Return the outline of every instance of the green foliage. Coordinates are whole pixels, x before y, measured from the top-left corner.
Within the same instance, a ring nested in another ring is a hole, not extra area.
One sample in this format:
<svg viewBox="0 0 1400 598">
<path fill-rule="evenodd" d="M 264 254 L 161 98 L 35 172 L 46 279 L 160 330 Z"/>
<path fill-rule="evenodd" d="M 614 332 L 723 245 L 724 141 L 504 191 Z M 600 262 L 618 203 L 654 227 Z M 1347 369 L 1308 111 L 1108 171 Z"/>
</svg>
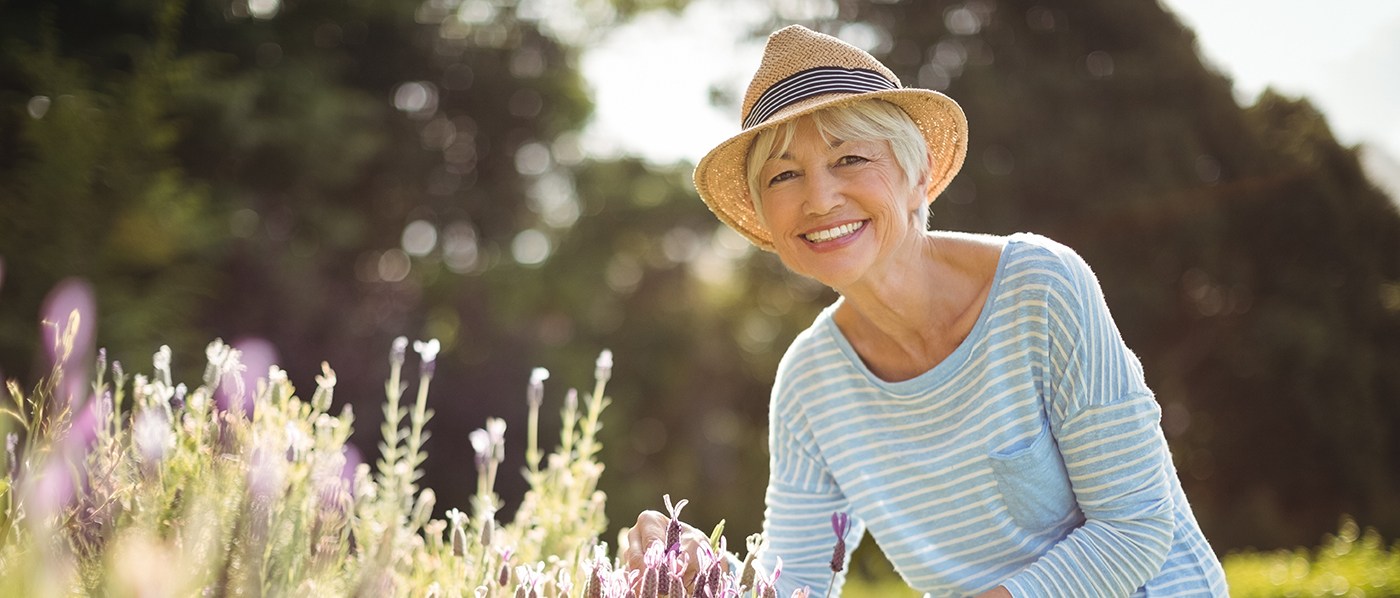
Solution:
<svg viewBox="0 0 1400 598">
<path fill-rule="evenodd" d="M 326 364 L 309 402 L 298 397 L 284 370 L 274 366 L 249 389 L 240 351 L 217 341 L 208 346 L 204 382 L 192 391 L 173 383 L 171 350 L 163 345 L 154 357 L 154 372 L 128 376 L 114 363 L 109 384 L 102 361 L 92 387 L 98 399 L 70 410 L 58 390 L 67 371 L 60 366 L 29 394 L 9 382 L 10 404 L 0 414 L 8 466 L 0 490 L 0 595 L 232 595 L 298 594 L 320 596 L 596 596 L 622 598 L 634 577 L 606 555 L 604 494 L 596 489 L 603 467 L 596 459 L 599 416 L 609 401 L 603 394 L 613 366 L 607 351 L 597 361 L 594 390 L 580 406 L 567 400 L 562 442 L 540 468 L 533 464 L 524 472 L 530 487 L 513 522 L 496 524 L 501 502 L 492 489 L 504 452 L 504 421 L 496 420 L 472 434 L 480 480 L 470 516 L 451 508 L 444 519 L 432 518 L 436 493 L 417 485 L 427 437 L 423 429 L 432 414 L 425 406 L 439 348 L 437 340 L 415 343 L 421 362 L 414 408 L 399 407 L 405 387 L 400 385 L 407 341 L 400 336 L 391 352 L 380 463 L 374 471 L 366 464 L 347 461 L 352 409 L 329 415 L 337 376 Z M 716 549 L 701 554 L 696 577 L 685 577 L 685 585 L 716 589 L 737 584 L 736 574 L 721 574 L 715 555 L 725 544 L 717 539 Z M 656 543 L 647 558 L 648 575 L 673 568 Z M 766 579 L 761 573 L 743 595 L 759 596 Z M 59 347 L 65 360 L 74 349 L 71 335 Z M 24 447 L 9 429 L 17 424 L 23 432 Z M 544 373 L 531 382 L 541 397 Z"/>
<path fill-rule="evenodd" d="M 8 8 L 4 26 L 0 24 L 0 72 L 10 83 L 0 88 L 7 109 L 0 112 L 0 126 L 9 148 L 0 153 L 0 254 L 5 257 L 7 279 L 23 283 L 6 285 L 7 313 L 0 320 L 0 354 L 8 364 L 23 364 L 22 357 L 36 354 L 34 317 L 45 291 L 64 276 L 84 276 L 100 289 L 103 311 L 121 312 L 128 317 L 103 327 L 112 333 L 114 350 L 127 351 L 155 345 L 155 330 L 167 330 L 168 342 L 185 343 L 188 328 L 159 324 L 188 322 L 200 294 L 198 289 L 212 280 L 215 272 L 204 261 L 218 250 L 220 238 L 208 188 L 183 172 L 172 154 L 180 132 L 168 118 L 176 97 L 204 82 L 198 62 L 175 51 L 181 12 L 178 3 L 151 8 L 140 28 L 150 34 L 140 45 L 99 36 L 77 41 L 60 28 L 55 6 L 44 6 L 32 20 L 29 7 Z M 121 55 L 121 67 L 92 58 L 96 55 Z"/>
<path fill-rule="evenodd" d="M 1342 520 L 1337 533 L 1326 538 L 1321 546 L 1311 550 L 1302 548 L 1269 552 L 1243 552 L 1231 554 L 1222 559 L 1232 596 L 1247 598 L 1281 596 L 1390 596 L 1400 592 L 1400 542 L 1387 548 L 1378 531 L 1369 527 L 1363 532 L 1353 519 L 1347 517 Z"/>
</svg>

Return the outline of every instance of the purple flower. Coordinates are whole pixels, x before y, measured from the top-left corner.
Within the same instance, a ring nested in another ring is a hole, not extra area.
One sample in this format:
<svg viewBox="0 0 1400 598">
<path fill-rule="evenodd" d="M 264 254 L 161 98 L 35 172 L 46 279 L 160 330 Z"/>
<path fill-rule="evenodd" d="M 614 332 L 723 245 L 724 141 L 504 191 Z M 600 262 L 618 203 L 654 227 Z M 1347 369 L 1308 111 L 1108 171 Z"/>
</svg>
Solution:
<svg viewBox="0 0 1400 598">
<path fill-rule="evenodd" d="M 842 512 L 833 512 L 831 521 L 833 530 L 836 536 L 836 542 L 830 567 L 833 573 L 839 572 L 843 569 L 846 552 L 846 544 L 845 540 L 850 530 L 850 518 L 848 513 Z"/>
<path fill-rule="evenodd" d="M 688 505 L 688 499 L 683 499 L 673 505 L 670 498 L 669 494 L 663 495 L 664 502 L 670 516 L 670 520 L 667 529 L 666 550 L 673 553 L 680 551 L 680 526 L 679 515 L 684 506 Z"/>
</svg>

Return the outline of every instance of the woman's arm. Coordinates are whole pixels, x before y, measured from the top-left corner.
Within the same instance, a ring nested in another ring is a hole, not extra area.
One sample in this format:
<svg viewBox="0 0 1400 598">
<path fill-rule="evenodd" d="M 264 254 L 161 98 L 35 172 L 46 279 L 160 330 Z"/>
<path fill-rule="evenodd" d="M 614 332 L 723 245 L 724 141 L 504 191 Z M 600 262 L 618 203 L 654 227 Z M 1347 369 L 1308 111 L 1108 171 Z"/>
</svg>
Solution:
<svg viewBox="0 0 1400 598">
<path fill-rule="evenodd" d="M 764 529 L 767 540 L 766 547 L 758 554 L 758 562 L 764 571 L 774 571 L 779 557 L 783 564 L 777 585 L 778 597 L 788 597 L 797 589 L 808 586 L 814 596 L 826 596 L 829 584 L 839 588 L 843 585 L 849 554 L 864 534 L 864 523 L 858 518 L 852 516 L 846 554 L 842 555 L 841 572 L 833 577 L 831 567 L 835 543 L 831 522 L 833 513 L 849 511 L 849 503 L 831 475 L 816 446 L 815 439 L 800 408 L 802 399 L 787 394 L 786 368 L 780 367 L 770 408 L 770 476 L 765 496 Z"/>
<path fill-rule="evenodd" d="M 1174 534 L 1171 457 L 1160 427 L 1160 411 L 1145 382 L 1140 363 L 1122 341 L 1095 277 L 1083 260 L 1066 248 L 1060 252 L 1064 280 L 1049 292 L 1050 362 L 1047 374 L 1046 401 L 1052 431 L 1067 470 L 1075 498 L 1087 520 L 1033 564 L 1004 583 L 1004 587 L 1014 596 L 1066 595 L 1114 596 L 1131 594 L 1154 576 L 1166 559 Z"/>
</svg>

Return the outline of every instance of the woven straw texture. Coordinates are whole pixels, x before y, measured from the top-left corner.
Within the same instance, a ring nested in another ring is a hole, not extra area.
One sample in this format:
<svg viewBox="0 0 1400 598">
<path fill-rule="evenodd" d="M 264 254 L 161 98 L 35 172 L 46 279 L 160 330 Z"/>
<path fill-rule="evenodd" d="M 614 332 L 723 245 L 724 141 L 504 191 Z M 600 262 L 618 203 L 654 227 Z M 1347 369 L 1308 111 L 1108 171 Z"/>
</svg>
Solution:
<svg viewBox="0 0 1400 598">
<path fill-rule="evenodd" d="M 959 105 L 943 94 L 925 89 L 903 88 L 895 75 L 871 55 L 836 38 L 794 25 L 775 32 L 769 37 L 760 66 L 746 92 L 740 122 L 744 122 L 763 93 L 775 84 L 797 73 L 820 67 L 838 67 L 873 71 L 887 78 L 899 89 L 858 93 L 831 93 L 808 98 L 784 107 L 765 120 L 724 141 L 702 158 L 694 174 L 694 182 L 698 193 L 716 216 L 760 248 L 774 252 L 772 238 L 759 222 L 750 199 L 746 176 L 746 159 L 754 137 L 763 130 L 823 109 L 870 99 L 880 99 L 897 105 L 909 115 L 924 135 L 933 163 L 932 179 L 928 189 L 928 201 L 933 201 L 946 187 L 962 166 L 967 150 L 967 121 Z"/>
</svg>

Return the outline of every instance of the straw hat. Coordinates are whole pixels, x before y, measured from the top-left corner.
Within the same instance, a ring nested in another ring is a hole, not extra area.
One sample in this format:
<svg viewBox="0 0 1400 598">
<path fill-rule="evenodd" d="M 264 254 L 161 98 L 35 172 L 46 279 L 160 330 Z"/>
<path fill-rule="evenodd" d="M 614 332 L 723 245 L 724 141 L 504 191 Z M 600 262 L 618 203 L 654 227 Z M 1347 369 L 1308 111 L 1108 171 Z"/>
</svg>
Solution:
<svg viewBox="0 0 1400 598">
<path fill-rule="evenodd" d="M 770 34 L 759 69 L 748 86 L 742 109 L 742 132 L 719 144 L 698 162 L 693 181 L 700 196 L 718 218 L 764 250 L 775 251 L 769 232 L 760 224 L 749 196 L 747 177 L 747 156 L 753 140 L 760 131 L 823 109 L 869 99 L 879 99 L 897 105 L 909 115 L 923 134 L 934 163 L 927 198 L 931 202 L 948 184 L 963 164 L 967 148 L 967 122 L 958 103 L 936 91 L 903 87 L 893 73 L 871 55 L 836 38 L 794 24 Z"/>
</svg>

